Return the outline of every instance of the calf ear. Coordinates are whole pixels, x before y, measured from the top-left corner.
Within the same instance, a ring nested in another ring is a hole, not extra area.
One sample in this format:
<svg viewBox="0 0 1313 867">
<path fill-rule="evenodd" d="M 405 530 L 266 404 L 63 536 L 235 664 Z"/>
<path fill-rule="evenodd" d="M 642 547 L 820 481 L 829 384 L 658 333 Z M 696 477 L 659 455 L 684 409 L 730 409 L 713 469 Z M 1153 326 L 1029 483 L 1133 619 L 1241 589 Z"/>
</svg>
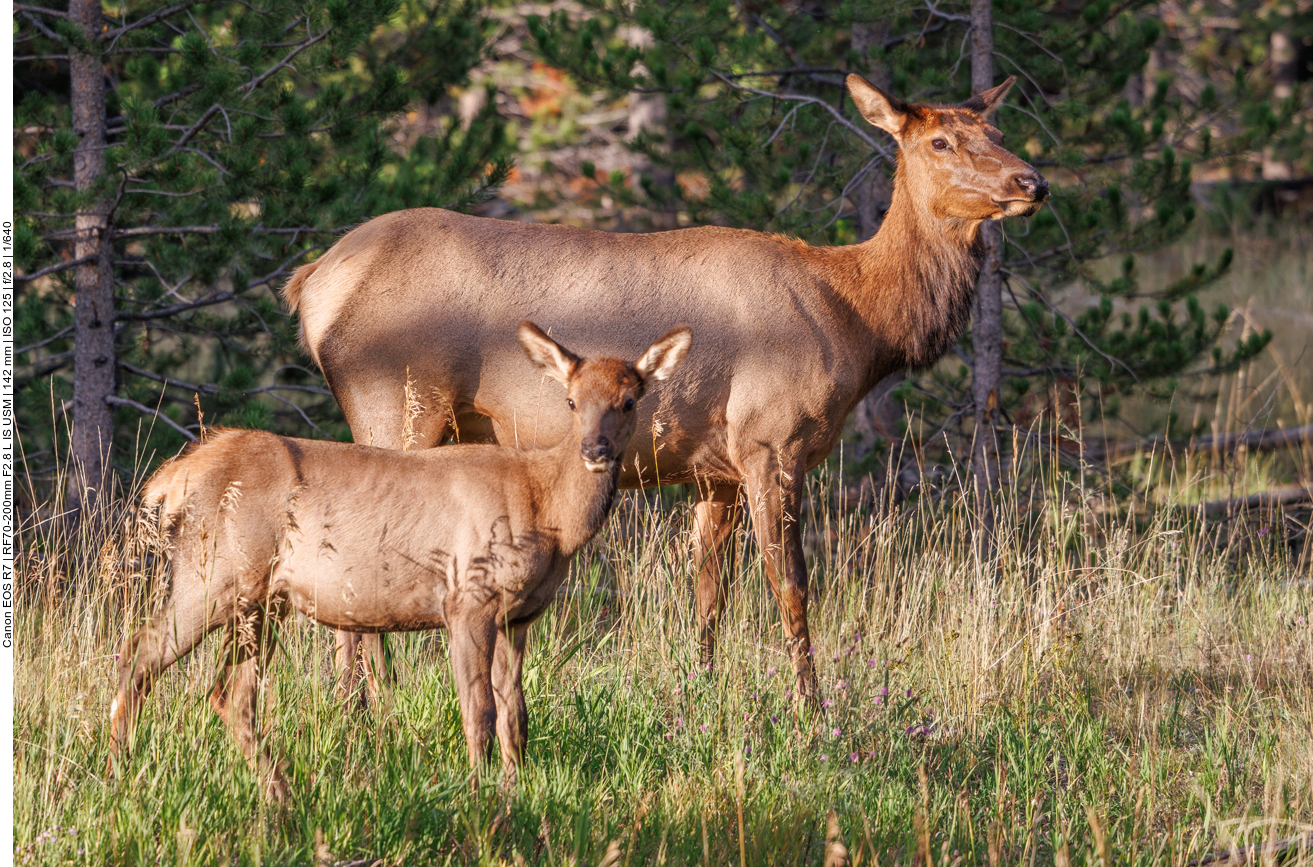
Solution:
<svg viewBox="0 0 1313 867">
<path fill-rule="evenodd" d="M 849 74 L 846 80 L 849 92 L 857 108 L 864 118 L 873 125 L 891 134 L 896 140 L 900 139 L 907 117 L 909 107 L 907 103 L 883 92 L 856 74 Z"/>
<path fill-rule="evenodd" d="M 997 107 L 1004 99 L 1016 80 L 1016 76 L 1011 76 L 999 85 L 974 96 L 962 103 L 960 107 L 974 111 L 984 119 L 990 119 Z"/>
<path fill-rule="evenodd" d="M 580 362 L 579 358 L 559 345 L 533 323 L 525 319 L 519 326 L 518 332 L 519 341 L 530 361 L 547 375 L 566 385 Z"/>
<path fill-rule="evenodd" d="M 688 327 L 678 326 L 670 331 L 651 346 L 635 363 L 635 370 L 643 381 L 653 380 L 660 381 L 667 379 L 684 360 L 692 339 L 692 332 Z"/>
</svg>

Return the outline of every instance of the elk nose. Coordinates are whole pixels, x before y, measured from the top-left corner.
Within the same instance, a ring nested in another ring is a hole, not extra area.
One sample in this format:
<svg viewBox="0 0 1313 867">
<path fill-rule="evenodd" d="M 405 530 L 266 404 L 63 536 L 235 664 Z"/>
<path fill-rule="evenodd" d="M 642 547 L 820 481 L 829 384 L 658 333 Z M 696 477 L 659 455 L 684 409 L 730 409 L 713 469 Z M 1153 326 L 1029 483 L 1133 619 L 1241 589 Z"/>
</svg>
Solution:
<svg viewBox="0 0 1313 867">
<path fill-rule="evenodd" d="M 598 439 L 581 445 L 581 455 L 586 461 L 593 462 L 605 460 L 613 457 L 614 451 L 612 444 L 607 438 L 599 438 Z"/>
<path fill-rule="evenodd" d="M 1016 175 L 1015 182 L 1034 201 L 1044 202 L 1049 196 L 1049 186 L 1047 181 L 1041 176 L 1037 174 Z"/>
</svg>

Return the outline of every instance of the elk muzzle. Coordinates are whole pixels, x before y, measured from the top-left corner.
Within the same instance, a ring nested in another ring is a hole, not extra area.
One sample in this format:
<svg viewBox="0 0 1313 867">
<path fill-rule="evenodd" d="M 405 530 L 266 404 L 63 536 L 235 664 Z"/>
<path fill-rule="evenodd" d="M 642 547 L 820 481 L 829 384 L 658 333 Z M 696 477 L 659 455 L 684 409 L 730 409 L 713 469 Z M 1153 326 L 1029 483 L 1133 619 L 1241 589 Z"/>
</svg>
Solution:
<svg viewBox="0 0 1313 867">
<path fill-rule="evenodd" d="M 587 468 L 594 472 L 608 472 L 614 464 L 615 458 L 615 448 L 611 441 L 605 437 L 599 437 L 581 442 L 580 452 Z"/>
<path fill-rule="evenodd" d="M 998 202 L 1004 216 L 1032 216 L 1050 196 L 1050 189 L 1047 180 L 1035 170 L 1030 169 L 1019 173 L 1012 178 L 1013 186 L 1019 195 L 1014 198 L 1011 197 Z"/>
</svg>

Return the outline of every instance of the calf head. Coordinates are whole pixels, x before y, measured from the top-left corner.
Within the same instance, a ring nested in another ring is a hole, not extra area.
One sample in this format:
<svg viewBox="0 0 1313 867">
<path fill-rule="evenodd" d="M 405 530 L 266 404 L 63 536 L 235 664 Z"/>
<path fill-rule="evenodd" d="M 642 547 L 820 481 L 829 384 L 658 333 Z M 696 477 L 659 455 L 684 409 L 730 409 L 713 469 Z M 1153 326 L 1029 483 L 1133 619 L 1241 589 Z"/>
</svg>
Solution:
<svg viewBox="0 0 1313 867">
<path fill-rule="evenodd" d="M 666 380 L 684 360 L 693 335 L 687 327 L 676 327 L 653 344 L 633 364 L 611 357 L 580 358 L 551 339 L 533 323 L 526 320 L 520 324 L 518 334 L 521 345 L 532 363 L 550 377 L 562 383 L 567 389 L 567 404 L 573 414 L 582 459 L 589 471 L 610 472 L 623 453 L 634 431 L 636 416 L 633 410 L 649 382 Z"/>
<path fill-rule="evenodd" d="M 859 111 L 870 123 L 892 135 L 899 145 L 899 168 L 914 202 L 924 203 L 935 217 L 980 221 L 1035 214 L 1049 196 L 1049 184 L 1033 167 L 1002 147 L 1002 133 L 989 122 L 995 110 L 1015 82 L 1015 76 L 955 107 L 911 104 L 883 92 L 858 76 L 849 74 L 847 81 L 850 93 Z"/>
</svg>

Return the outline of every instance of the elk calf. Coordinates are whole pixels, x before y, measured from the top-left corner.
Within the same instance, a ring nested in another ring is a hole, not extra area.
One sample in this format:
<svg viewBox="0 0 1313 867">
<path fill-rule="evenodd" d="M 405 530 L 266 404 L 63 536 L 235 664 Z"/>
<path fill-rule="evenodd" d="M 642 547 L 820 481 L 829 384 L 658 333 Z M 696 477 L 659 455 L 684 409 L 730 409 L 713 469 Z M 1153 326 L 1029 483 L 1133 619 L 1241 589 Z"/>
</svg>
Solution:
<svg viewBox="0 0 1313 867">
<path fill-rule="evenodd" d="M 688 328 L 672 329 L 631 364 L 609 357 L 579 359 L 527 321 L 519 326 L 519 342 L 535 367 L 566 386 L 574 430 L 550 450 L 520 451 L 506 446 L 472 445 L 414 452 L 288 438 L 257 431 L 225 430 L 159 471 L 146 486 L 144 508 L 159 506 L 160 528 L 170 550 L 172 591 L 161 613 L 128 640 L 120 656 L 118 691 L 111 707 L 111 766 L 128 742 L 136 715 L 155 678 L 219 626 L 228 626 L 228 646 L 211 701 L 274 798 L 286 798 L 286 783 L 272 754 L 261 746 L 255 718 L 258 685 L 273 648 L 267 628 L 293 608 L 332 628 L 365 633 L 447 628 L 470 763 L 476 768 L 490 754 L 494 729 L 508 775 L 513 778 L 525 750 L 527 719 L 521 677 L 527 627 L 545 610 L 566 575 L 571 556 L 600 530 L 613 502 L 621 469 L 619 461 L 635 428 L 635 404 L 649 383 L 666 379 L 683 360 L 692 337 Z"/>
</svg>

